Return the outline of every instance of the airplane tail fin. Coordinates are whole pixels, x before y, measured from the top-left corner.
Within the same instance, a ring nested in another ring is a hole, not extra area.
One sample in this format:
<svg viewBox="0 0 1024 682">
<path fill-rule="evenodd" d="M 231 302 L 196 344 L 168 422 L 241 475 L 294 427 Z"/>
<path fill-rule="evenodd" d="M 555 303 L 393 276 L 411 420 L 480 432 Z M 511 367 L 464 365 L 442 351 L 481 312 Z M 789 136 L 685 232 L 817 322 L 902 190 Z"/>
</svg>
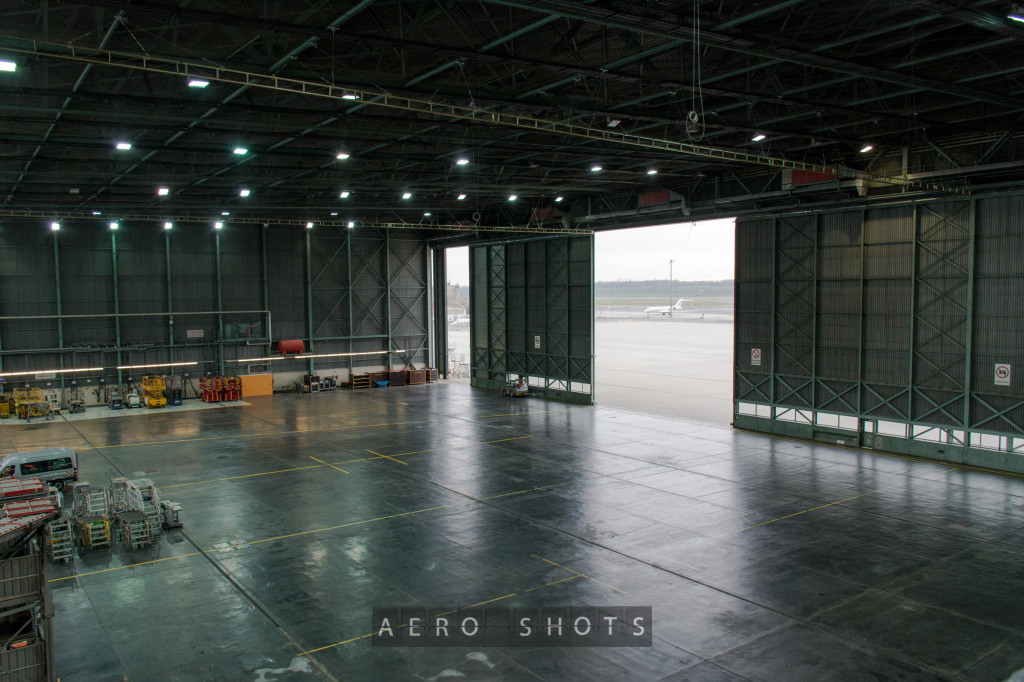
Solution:
<svg viewBox="0 0 1024 682">
<path fill-rule="evenodd" d="M 682 306 L 682 302 L 683 303 L 685 299 L 679 298 L 674 307 L 678 309 L 683 307 Z"/>
</svg>

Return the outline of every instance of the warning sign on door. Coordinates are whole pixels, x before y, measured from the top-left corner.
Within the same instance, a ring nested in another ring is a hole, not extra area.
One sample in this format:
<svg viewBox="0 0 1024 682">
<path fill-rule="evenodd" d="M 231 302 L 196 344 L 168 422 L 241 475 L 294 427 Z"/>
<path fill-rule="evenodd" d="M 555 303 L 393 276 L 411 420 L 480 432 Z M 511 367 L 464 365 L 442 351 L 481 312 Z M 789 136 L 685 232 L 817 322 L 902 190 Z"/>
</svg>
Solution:
<svg viewBox="0 0 1024 682">
<path fill-rule="evenodd" d="M 761 366 L 761 349 L 757 348 L 753 348 L 751 351 L 751 366 Z"/>
<path fill-rule="evenodd" d="M 994 384 L 998 386 L 1011 386 L 1011 364 L 995 364 L 994 371 Z"/>
<path fill-rule="evenodd" d="M 541 347 L 541 336 L 539 335 L 535 335 L 534 340 L 534 348 L 536 349 L 540 349 Z"/>
</svg>

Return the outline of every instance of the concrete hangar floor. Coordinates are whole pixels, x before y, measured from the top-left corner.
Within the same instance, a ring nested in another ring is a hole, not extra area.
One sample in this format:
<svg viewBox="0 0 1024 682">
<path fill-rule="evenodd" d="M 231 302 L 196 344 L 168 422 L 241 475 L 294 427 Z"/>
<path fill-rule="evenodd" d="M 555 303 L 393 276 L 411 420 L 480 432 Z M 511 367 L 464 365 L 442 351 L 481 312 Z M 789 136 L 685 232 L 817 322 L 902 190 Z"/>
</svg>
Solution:
<svg viewBox="0 0 1024 682">
<path fill-rule="evenodd" d="M 253 399 L 238 407 L 0 428 L 3 451 L 67 444 L 79 450 L 82 478 L 98 483 L 117 473 L 147 472 L 167 498 L 183 504 L 184 529 L 165 531 L 157 546 L 141 550 L 79 551 L 71 563 L 52 567 L 57 674 L 63 682 L 111 680 L 709 680 L 1004 679 L 1024 664 L 1024 480 L 1018 477 L 739 433 L 723 425 L 497 395 L 445 382 L 430 385 Z M 370 644 L 374 606 L 475 606 L 654 606 L 652 648 L 386 648 Z"/>
</svg>

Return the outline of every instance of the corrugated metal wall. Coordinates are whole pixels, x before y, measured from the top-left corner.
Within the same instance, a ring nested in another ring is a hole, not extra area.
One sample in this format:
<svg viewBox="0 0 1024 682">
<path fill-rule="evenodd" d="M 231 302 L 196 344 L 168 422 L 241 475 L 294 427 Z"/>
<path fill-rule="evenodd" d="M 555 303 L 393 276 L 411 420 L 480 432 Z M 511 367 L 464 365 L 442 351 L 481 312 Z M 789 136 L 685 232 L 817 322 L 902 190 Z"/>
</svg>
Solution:
<svg viewBox="0 0 1024 682">
<path fill-rule="evenodd" d="M 1024 471 L 1024 377 L 1024 196 L 1000 196 L 913 204 L 851 211 L 737 220 L 736 233 L 735 423 L 741 427 Z M 1010 365 L 1009 386 L 997 374 L 997 365 Z"/>
<path fill-rule="evenodd" d="M 166 231 L 157 225 L 123 225 L 115 232 L 105 224 L 64 222 L 57 233 L 42 225 L 5 221 L 0 227 L 0 318 L 0 349 L 0 373 L 104 366 L 107 381 L 116 380 L 115 366 L 197 361 L 196 373 L 244 373 L 247 363 L 233 361 L 267 356 L 267 314 L 269 309 L 274 343 L 283 338 L 305 339 L 308 349 L 317 354 L 374 352 L 378 355 L 313 359 L 313 371 L 369 366 L 426 366 L 429 357 L 427 275 L 427 247 L 412 235 L 378 231 L 230 226 L 220 231 L 188 224 Z M 290 360 L 273 362 L 274 372 L 309 371 L 310 361 Z M 16 381 L 34 383 L 31 376 Z"/>
<path fill-rule="evenodd" d="M 570 401 L 589 403 L 593 402 L 593 238 L 585 237 L 539 239 L 475 246 L 470 249 L 471 295 L 472 385 L 495 388 L 517 375 L 526 378 L 532 391 Z"/>
</svg>

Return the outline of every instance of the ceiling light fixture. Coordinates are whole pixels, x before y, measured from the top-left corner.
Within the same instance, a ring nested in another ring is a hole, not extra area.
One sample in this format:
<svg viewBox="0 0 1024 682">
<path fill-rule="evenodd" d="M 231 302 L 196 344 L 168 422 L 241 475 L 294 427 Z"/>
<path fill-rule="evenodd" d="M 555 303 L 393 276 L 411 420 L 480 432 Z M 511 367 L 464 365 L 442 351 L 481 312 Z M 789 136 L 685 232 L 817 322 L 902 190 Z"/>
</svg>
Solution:
<svg viewBox="0 0 1024 682">
<path fill-rule="evenodd" d="M 456 162 L 457 165 L 462 166 L 466 165 L 469 163 L 469 159 L 462 157 L 464 158 L 459 158 Z"/>
<path fill-rule="evenodd" d="M 342 99 L 349 100 L 357 100 L 361 97 L 357 92 L 345 90 L 342 95 Z"/>
<path fill-rule="evenodd" d="M 412 194 L 408 192 L 404 192 L 406 193 L 403 193 L 402 198 L 403 200 L 407 200 L 411 198 L 412 196 Z"/>
<path fill-rule="evenodd" d="M 431 212 L 426 212 L 422 215 L 424 215 L 424 217 L 430 217 L 432 215 Z"/>
<path fill-rule="evenodd" d="M 129 150 L 132 148 L 132 144 L 128 142 L 118 142 L 116 145 L 116 149 L 121 150 Z"/>
<path fill-rule="evenodd" d="M 860 153 L 866 153 L 871 151 L 875 148 L 870 144 L 866 144 L 860 149 Z"/>
<path fill-rule="evenodd" d="M 340 198 L 344 199 L 349 197 L 351 192 L 347 190 L 343 190 L 339 195 Z"/>
<path fill-rule="evenodd" d="M 221 214 L 223 216 L 229 216 L 231 212 L 227 211 L 222 211 Z"/>
<path fill-rule="evenodd" d="M 314 225 L 314 223 L 312 222 L 307 222 L 306 225 L 306 229 L 313 229 Z"/>
<path fill-rule="evenodd" d="M 563 197 L 561 196 L 556 196 L 554 200 L 556 202 L 561 202 L 563 201 Z"/>
<path fill-rule="evenodd" d="M 247 154 L 248 150 L 247 148 L 241 147 L 237 147 L 233 149 L 233 154 L 238 155 L 243 155 Z"/>
<path fill-rule="evenodd" d="M 518 196 L 514 194 L 510 194 L 508 198 L 509 201 L 513 201 L 517 200 Z"/>
<path fill-rule="evenodd" d="M 337 216 L 338 214 L 338 212 L 331 212 L 330 215 L 333 216 Z"/>
<path fill-rule="evenodd" d="M 103 214 L 99 211 L 92 211 L 92 215 L 97 216 Z"/>
<path fill-rule="evenodd" d="M 239 193 L 240 197 L 244 198 L 249 196 L 250 194 L 250 190 L 248 189 L 241 189 Z"/>
<path fill-rule="evenodd" d="M 118 230 L 119 226 L 119 222 L 110 222 L 109 225 L 110 230 Z"/>
<path fill-rule="evenodd" d="M 591 172 L 598 172 L 604 169 L 601 165 L 594 165 L 590 168 Z"/>
<path fill-rule="evenodd" d="M 619 126 L 621 124 L 621 120 L 617 119 L 610 119 L 607 124 L 607 127 L 612 128 Z"/>
<path fill-rule="evenodd" d="M 205 88 L 209 85 L 209 81 L 201 79 L 193 79 L 188 82 L 188 86 L 192 88 L 196 88 L 200 89 Z"/>
<path fill-rule="evenodd" d="M 218 230 L 223 228 L 223 223 L 219 221 L 218 221 L 214 223 L 214 228 Z"/>
<path fill-rule="evenodd" d="M 654 175 L 658 174 L 658 171 L 659 170 L 651 168 L 653 169 L 648 169 L 647 172 L 648 175 Z"/>
<path fill-rule="evenodd" d="M 59 231 L 60 227 L 60 223 L 58 222 L 52 222 L 50 226 L 51 231 Z"/>
<path fill-rule="evenodd" d="M 173 228 L 173 224 L 170 222 L 165 222 L 163 226 L 165 230 L 170 230 Z"/>
<path fill-rule="evenodd" d="M 1007 16 L 1008 19 L 1015 21 L 1024 23 L 1024 8 L 1018 5 L 1014 4 L 1011 8 L 1011 12 Z"/>
<path fill-rule="evenodd" d="M 337 154 L 336 158 L 340 160 L 345 160 L 349 158 L 350 158 L 350 154 L 343 152 L 341 152 Z"/>
<path fill-rule="evenodd" d="M 169 188 L 164 187 L 160 187 L 157 192 L 159 196 L 168 196 L 169 194 Z"/>
<path fill-rule="evenodd" d="M 457 198 L 459 201 L 466 199 L 467 195 L 465 194 L 459 194 Z"/>
<path fill-rule="evenodd" d="M 757 133 L 754 137 L 751 138 L 753 142 L 758 142 L 763 140 L 767 137 L 765 134 L 761 133 Z"/>
<path fill-rule="evenodd" d="M 347 223 L 347 227 L 348 229 L 352 229 L 356 226 L 355 225 L 354 221 L 348 221 Z"/>
<path fill-rule="evenodd" d="M 0 63 L 0 71 L 7 72 L 16 72 L 16 63 L 12 61 L 6 60 L 2 60 Z"/>
</svg>

